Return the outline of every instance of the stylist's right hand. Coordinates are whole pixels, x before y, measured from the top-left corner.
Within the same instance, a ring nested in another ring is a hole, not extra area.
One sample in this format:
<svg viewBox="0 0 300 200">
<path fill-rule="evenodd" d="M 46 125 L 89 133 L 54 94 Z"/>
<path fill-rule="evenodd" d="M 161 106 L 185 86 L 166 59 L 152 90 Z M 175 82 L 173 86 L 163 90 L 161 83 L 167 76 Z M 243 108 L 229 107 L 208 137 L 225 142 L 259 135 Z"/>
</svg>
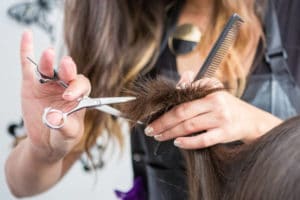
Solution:
<svg viewBox="0 0 300 200">
<path fill-rule="evenodd" d="M 83 134 L 84 127 L 83 122 L 85 112 L 84 110 L 74 113 L 68 117 L 68 119 L 63 127 L 57 130 L 50 129 L 43 124 L 42 119 L 42 115 L 45 108 L 50 106 L 57 109 L 64 111 L 68 110 L 76 105 L 76 99 L 84 95 L 88 94 L 91 88 L 90 83 L 86 77 L 77 74 L 76 66 L 71 57 L 64 57 L 60 62 L 58 72 L 59 78 L 69 85 L 67 89 L 54 82 L 41 84 L 38 80 L 35 73 L 35 66 L 26 58 L 28 57 L 33 58 L 33 44 L 31 32 L 27 31 L 22 36 L 20 52 L 21 56 L 22 72 L 22 111 L 26 133 L 28 137 L 29 143 L 34 151 L 42 158 L 51 161 L 57 161 L 63 158 L 80 140 Z M 39 70 L 42 74 L 53 77 L 54 53 L 53 49 L 46 49 L 42 55 L 39 64 Z M 53 123 L 59 123 L 62 117 L 57 114 L 52 114 L 49 120 Z"/>
</svg>

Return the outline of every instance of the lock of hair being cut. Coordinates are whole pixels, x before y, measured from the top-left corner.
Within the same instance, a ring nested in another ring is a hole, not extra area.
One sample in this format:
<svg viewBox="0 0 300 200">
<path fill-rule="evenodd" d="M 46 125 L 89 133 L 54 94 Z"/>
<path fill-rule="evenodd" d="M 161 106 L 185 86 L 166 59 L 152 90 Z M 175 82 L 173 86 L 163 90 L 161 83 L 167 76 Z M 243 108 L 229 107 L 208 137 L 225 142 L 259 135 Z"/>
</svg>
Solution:
<svg viewBox="0 0 300 200">
<path fill-rule="evenodd" d="M 185 102 L 192 101 L 192 100 L 202 98 L 211 93 L 217 91 L 224 89 L 221 87 L 213 87 L 210 85 L 199 85 L 193 84 L 193 86 L 187 86 L 184 88 L 180 89 L 176 87 L 176 82 L 172 80 L 160 76 L 155 79 L 145 78 L 140 78 L 135 81 L 131 84 L 130 89 L 125 90 L 126 95 L 133 96 L 137 98 L 137 100 L 123 104 L 121 108 L 124 113 L 131 119 L 134 121 L 138 121 L 139 120 L 145 123 L 148 123 L 155 119 L 162 114 L 168 111 L 175 106 Z"/>
</svg>

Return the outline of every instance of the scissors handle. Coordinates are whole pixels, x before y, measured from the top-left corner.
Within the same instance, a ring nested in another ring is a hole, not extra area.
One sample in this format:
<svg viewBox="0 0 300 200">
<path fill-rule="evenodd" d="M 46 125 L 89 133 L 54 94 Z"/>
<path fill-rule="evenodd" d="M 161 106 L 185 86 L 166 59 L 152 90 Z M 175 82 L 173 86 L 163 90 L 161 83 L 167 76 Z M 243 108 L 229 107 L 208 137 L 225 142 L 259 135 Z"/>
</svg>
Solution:
<svg viewBox="0 0 300 200">
<path fill-rule="evenodd" d="M 39 68 L 37 63 L 33 61 L 30 57 L 27 57 L 27 58 L 31 63 L 35 65 L 35 71 L 37 78 L 38 79 L 40 83 L 44 84 L 45 83 L 52 82 L 56 82 L 64 88 L 67 88 L 68 86 L 68 84 L 64 82 L 64 81 L 60 79 L 56 70 L 53 70 L 53 75 L 52 77 L 45 75 L 39 71 Z"/>
<path fill-rule="evenodd" d="M 42 122 L 48 127 L 52 129 L 59 129 L 63 127 L 65 123 L 65 122 L 67 119 L 67 114 L 69 113 L 65 113 L 60 110 L 51 108 L 52 107 L 47 107 L 46 109 L 45 107 L 42 117 Z M 61 121 L 57 124 L 52 124 L 49 120 L 49 116 L 52 114 L 57 114 L 61 115 Z"/>
<path fill-rule="evenodd" d="M 58 129 L 63 127 L 67 118 L 67 116 L 73 113 L 82 109 L 97 105 L 99 105 L 99 102 L 96 102 L 96 99 L 94 103 L 92 99 L 86 96 L 83 97 L 77 100 L 79 101 L 78 105 L 69 111 L 68 112 L 64 112 L 60 110 L 49 107 L 45 108 L 42 116 L 42 120 L 44 124 L 50 128 L 54 129 Z M 49 118 L 51 114 L 57 114 L 61 116 L 61 121 L 56 125 L 52 124 L 49 120 Z"/>
</svg>

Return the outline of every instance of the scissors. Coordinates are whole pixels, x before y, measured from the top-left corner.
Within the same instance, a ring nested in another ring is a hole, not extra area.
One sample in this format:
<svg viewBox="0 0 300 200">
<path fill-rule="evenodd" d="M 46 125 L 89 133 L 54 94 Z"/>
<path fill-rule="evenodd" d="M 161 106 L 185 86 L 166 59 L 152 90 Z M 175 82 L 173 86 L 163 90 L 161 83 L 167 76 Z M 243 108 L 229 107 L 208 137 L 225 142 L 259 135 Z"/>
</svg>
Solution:
<svg viewBox="0 0 300 200">
<path fill-rule="evenodd" d="M 68 84 L 63 81 L 59 79 L 58 73 L 57 73 L 55 69 L 54 72 L 53 77 L 47 76 L 41 73 L 38 68 L 38 64 L 35 62 L 29 57 L 26 58 L 30 61 L 30 62 L 36 66 L 35 68 L 35 72 L 38 79 L 40 83 L 44 84 L 45 83 L 52 82 L 56 82 L 63 87 L 66 88 L 68 87 Z"/>
<path fill-rule="evenodd" d="M 73 113 L 82 109 L 87 108 L 93 108 L 112 115 L 117 117 L 121 117 L 124 118 L 124 117 L 121 111 L 110 106 L 108 105 L 114 104 L 123 103 L 135 100 L 137 98 L 132 96 L 124 97 L 109 97 L 97 98 L 93 98 L 86 96 L 82 97 L 77 100 L 78 102 L 77 106 L 70 110 L 71 111 L 64 112 L 60 110 L 49 107 L 45 108 L 42 116 L 42 120 L 44 124 L 50 128 L 54 129 L 58 129 L 63 127 L 68 116 Z M 69 85 L 59 78 L 58 74 L 54 69 L 54 73 L 53 77 L 50 77 L 43 74 L 39 71 L 37 63 L 32 60 L 31 58 L 27 57 L 28 60 L 36 66 L 35 71 L 37 77 L 40 83 L 56 82 L 65 89 Z M 54 113 L 61 115 L 62 119 L 59 124 L 54 125 L 48 120 L 49 116 Z M 125 118 L 125 119 L 130 120 L 130 119 Z M 140 123 L 142 122 L 137 122 Z"/>
</svg>

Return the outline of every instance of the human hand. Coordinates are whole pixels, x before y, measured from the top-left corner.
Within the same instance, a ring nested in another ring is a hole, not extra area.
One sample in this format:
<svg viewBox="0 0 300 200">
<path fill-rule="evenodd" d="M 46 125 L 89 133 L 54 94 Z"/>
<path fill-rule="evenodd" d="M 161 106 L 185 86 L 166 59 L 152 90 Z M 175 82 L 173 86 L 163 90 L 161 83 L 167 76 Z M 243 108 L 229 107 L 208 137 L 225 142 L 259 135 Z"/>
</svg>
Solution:
<svg viewBox="0 0 300 200">
<path fill-rule="evenodd" d="M 33 45 L 31 33 L 27 31 L 23 33 L 20 50 L 22 70 L 22 90 L 21 94 L 22 102 L 22 111 L 25 129 L 32 148 L 41 158 L 51 160 L 58 160 L 64 157 L 80 140 L 83 134 L 83 120 L 85 111 L 83 110 L 70 115 L 63 128 L 56 130 L 50 129 L 45 126 L 42 121 L 42 115 L 45 108 L 50 106 L 65 111 L 75 106 L 77 98 L 88 94 L 91 88 L 90 83 L 83 75 L 78 75 L 74 61 L 69 57 L 65 57 L 61 60 L 58 71 L 58 77 L 70 86 L 65 89 L 55 82 L 42 84 L 37 80 L 34 67 L 26 57 L 33 57 Z M 52 49 L 48 49 L 43 52 L 40 60 L 39 69 L 41 73 L 50 77 L 53 77 L 54 52 Z M 53 124 L 57 124 L 61 121 L 61 116 L 54 113 L 49 116 L 48 120 Z"/>
<path fill-rule="evenodd" d="M 175 107 L 148 125 L 145 130 L 145 135 L 152 136 L 159 141 L 164 141 L 172 139 L 175 139 L 174 144 L 180 148 L 189 149 L 196 149 L 208 147 L 220 143 L 226 143 L 239 140 L 246 142 L 250 142 L 263 134 L 281 122 L 281 120 L 272 115 L 253 106 L 237 98 L 225 91 L 218 91 L 204 97 L 204 98 L 184 103 Z M 207 84 L 211 87 L 219 87 L 221 83 L 216 82 L 216 79 L 208 79 L 206 78 L 195 83 L 203 85 Z M 179 82 L 178 87 L 187 86 L 187 76 L 184 76 Z M 193 134 L 205 131 L 206 132 L 195 135 Z"/>
</svg>

